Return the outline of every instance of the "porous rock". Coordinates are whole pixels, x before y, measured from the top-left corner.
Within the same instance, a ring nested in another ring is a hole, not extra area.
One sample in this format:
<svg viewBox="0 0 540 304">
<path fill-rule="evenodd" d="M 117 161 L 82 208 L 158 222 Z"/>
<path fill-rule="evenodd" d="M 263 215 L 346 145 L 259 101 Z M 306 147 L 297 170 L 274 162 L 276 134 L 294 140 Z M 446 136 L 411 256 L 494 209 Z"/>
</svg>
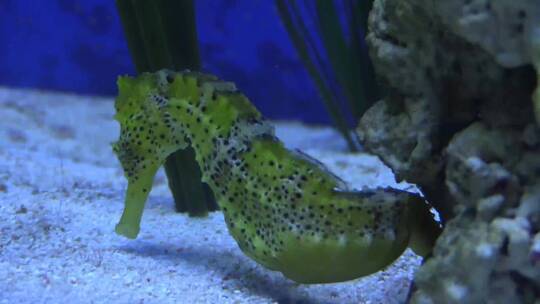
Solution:
<svg viewBox="0 0 540 304">
<path fill-rule="evenodd" d="M 512 1 L 500 0 L 375 0 L 370 16 L 368 42 L 375 69 L 388 94 L 364 114 L 358 127 L 358 133 L 366 149 L 377 155 L 395 171 L 397 177 L 417 184 L 441 214 L 446 227 L 434 249 L 433 255 L 419 270 L 415 278 L 416 289 L 411 299 L 415 303 L 533 303 L 540 295 L 540 131 L 538 124 L 540 111 L 540 90 L 536 89 L 540 63 L 540 2 L 533 0 Z"/>
</svg>

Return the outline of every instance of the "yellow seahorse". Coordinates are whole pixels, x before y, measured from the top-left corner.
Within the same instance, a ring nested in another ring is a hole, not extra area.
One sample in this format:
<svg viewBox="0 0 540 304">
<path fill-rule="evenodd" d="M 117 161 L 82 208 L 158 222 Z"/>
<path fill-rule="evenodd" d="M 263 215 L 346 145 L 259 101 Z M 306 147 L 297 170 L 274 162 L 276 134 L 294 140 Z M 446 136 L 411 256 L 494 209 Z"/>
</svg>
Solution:
<svg viewBox="0 0 540 304">
<path fill-rule="evenodd" d="M 236 90 L 234 84 L 218 80 L 215 76 L 187 71 L 177 72 L 163 70 L 155 73 L 145 73 L 136 78 L 120 77 L 118 81 L 119 93 L 115 103 L 116 117 L 121 126 L 120 139 L 112 146 L 123 167 L 128 183 L 124 212 L 116 229 L 117 233 L 133 239 L 137 236 L 144 206 L 156 172 L 168 155 L 189 145 L 194 148 L 197 161 L 202 169 L 202 179 L 209 184 L 223 213 L 229 231 L 245 254 L 269 269 L 279 271 L 292 280 L 302 283 L 322 283 L 346 281 L 379 271 L 394 261 L 409 246 L 419 255 L 429 254 L 440 229 L 427 203 L 416 195 L 393 189 L 377 189 L 366 191 L 352 191 L 346 188 L 345 183 L 325 169 L 323 165 L 301 153 L 287 150 L 274 135 L 273 129 L 243 94 Z"/>
</svg>

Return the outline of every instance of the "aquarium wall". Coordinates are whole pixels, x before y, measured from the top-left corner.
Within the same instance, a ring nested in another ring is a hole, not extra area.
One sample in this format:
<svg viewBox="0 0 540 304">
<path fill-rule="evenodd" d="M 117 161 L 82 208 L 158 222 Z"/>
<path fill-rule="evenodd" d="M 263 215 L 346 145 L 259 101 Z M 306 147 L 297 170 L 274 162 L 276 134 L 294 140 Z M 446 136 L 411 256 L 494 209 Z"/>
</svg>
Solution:
<svg viewBox="0 0 540 304">
<path fill-rule="evenodd" d="M 540 0 L 474 0 L 249 0 L 227 1 L 193 0 L 0 1 L 0 267 L 0 303 L 425 303 L 540 303 Z M 332 126 L 312 126 L 295 120 L 311 123 L 332 122 Z"/>
<path fill-rule="evenodd" d="M 77 93 L 91 95 L 110 96 L 117 95 L 116 80 L 118 75 L 135 73 L 122 30 L 114 1 L 106 0 L 78 1 L 64 0 L 46 1 L 16 0 L 2 0 L 0 6 L 0 85 Z M 318 94 L 295 50 L 280 19 L 273 0 L 240 1 L 236 0 L 196 0 L 197 26 L 203 69 L 235 83 L 256 105 L 270 119 L 292 119 L 312 123 L 326 124 L 330 121 Z M 311 29 L 315 25 L 307 23 Z"/>
</svg>

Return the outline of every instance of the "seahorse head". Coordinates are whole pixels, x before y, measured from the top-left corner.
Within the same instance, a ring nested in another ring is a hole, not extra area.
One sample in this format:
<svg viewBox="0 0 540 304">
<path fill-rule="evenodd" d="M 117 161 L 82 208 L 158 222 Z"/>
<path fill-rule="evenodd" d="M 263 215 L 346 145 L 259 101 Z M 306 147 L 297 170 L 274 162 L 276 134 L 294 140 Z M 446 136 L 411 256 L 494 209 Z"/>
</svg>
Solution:
<svg viewBox="0 0 540 304">
<path fill-rule="evenodd" d="M 115 118 L 120 124 L 120 136 L 117 142 L 113 143 L 113 149 L 119 158 L 127 175 L 136 177 L 139 171 L 150 166 L 159 166 L 168 153 L 173 152 L 171 143 L 176 142 L 177 146 L 185 145 L 184 139 L 171 134 L 171 127 L 170 114 L 166 113 L 169 102 L 168 97 L 165 93 L 166 89 L 163 83 L 167 81 L 167 74 L 165 71 L 156 75 L 144 73 L 138 78 L 124 77 L 118 77 L 119 94 L 115 102 L 116 113 Z"/>
</svg>

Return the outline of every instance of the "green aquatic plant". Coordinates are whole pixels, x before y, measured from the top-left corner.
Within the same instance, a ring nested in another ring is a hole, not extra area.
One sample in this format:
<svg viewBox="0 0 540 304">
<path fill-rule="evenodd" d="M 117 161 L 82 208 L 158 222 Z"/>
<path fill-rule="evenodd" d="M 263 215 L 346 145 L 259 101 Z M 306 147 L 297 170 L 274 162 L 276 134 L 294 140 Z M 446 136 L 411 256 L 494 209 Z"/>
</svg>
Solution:
<svg viewBox="0 0 540 304">
<path fill-rule="evenodd" d="M 341 11 L 338 7 L 338 1 L 326 0 L 305 1 L 289 0 L 275 0 L 276 7 L 280 17 L 301 60 L 316 86 L 336 129 L 340 132 L 347 142 L 349 147 L 353 151 L 357 149 L 357 139 L 353 136 L 347 123 L 347 115 L 351 116 L 355 125 L 369 107 L 380 97 L 374 71 L 364 42 L 368 16 L 372 6 L 373 0 L 352 1 L 352 0 L 339 1 L 342 6 Z M 313 25 L 307 26 L 311 20 Z"/>
<path fill-rule="evenodd" d="M 532 97 L 533 105 L 535 112 L 536 121 L 540 124 L 540 38 L 537 38 L 532 41 L 531 46 L 532 50 L 531 53 L 533 57 L 533 64 L 535 68 L 536 72 L 536 76 L 537 84 L 534 92 Z"/>
<path fill-rule="evenodd" d="M 122 77 L 118 80 L 119 92 L 115 105 L 117 112 L 115 116 L 121 127 L 120 139 L 112 146 L 123 167 L 128 183 L 124 211 L 115 232 L 133 239 L 139 232 L 142 213 L 156 172 L 170 154 L 190 146 L 194 149 L 197 161 L 202 169 L 202 180 L 209 184 L 223 213 L 229 231 L 245 254 L 269 269 L 279 271 L 289 278 L 302 283 L 323 283 L 345 281 L 376 272 L 390 264 L 409 246 L 423 257 L 429 253 L 440 230 L 427 203 L 417 195 L 389 188 L 360 191 L 353 191 L 317 161 L 299 152 L 287 150 L 274 135 L 273 129 L 244 95 L 237 91 L 233 83 L 222 81 L 211 75 L 192 72 L 175 72 L 163 70 L 153 74 L 145 73 L 136 78 Z"/>
</svg>

